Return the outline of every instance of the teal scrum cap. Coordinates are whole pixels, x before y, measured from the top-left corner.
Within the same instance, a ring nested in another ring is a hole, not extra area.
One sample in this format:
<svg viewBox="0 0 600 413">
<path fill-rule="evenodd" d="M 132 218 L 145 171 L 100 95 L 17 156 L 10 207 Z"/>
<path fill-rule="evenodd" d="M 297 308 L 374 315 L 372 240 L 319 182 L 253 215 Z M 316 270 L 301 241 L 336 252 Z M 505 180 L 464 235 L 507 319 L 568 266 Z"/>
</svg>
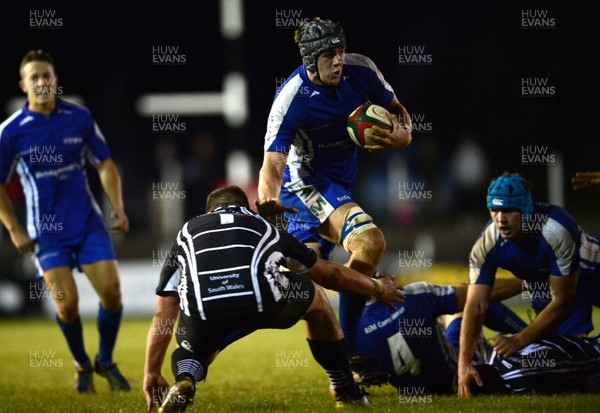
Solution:
<svg viewBox="0 0 600 413">
<path fill-rule="evenodd" d="M 531 193 L 527 183 L 520 175 L 514 174 L 503 174 L 490 183 L 488 188 L 487 197 L 487 206 L 489 209 L 504 210 L 514 209 L 520 211 L 522 215 L 527 216 L 533 213 L 533 203 Z"/>
</svg>

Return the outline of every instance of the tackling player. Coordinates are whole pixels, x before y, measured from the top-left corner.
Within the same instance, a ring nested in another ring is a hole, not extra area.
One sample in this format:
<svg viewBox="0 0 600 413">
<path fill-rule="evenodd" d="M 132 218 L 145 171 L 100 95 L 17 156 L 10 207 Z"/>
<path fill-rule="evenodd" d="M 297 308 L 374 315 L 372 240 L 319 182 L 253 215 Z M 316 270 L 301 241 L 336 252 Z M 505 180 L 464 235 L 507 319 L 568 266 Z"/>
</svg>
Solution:
<svg viewBox="0 0 600 413">
<path fill-rule="evenodd" d="M 128 232 L 129 224 L 123 205 L 120 177 L 104 138 L 88 109 L 64 101 L 56 96 L 58 88 L 53 59 L 48 52 L 35 50 L 25 54 L 20 66 L 20 87 L 27 96 L 27 103 L 0 125 L 0 219 L 6 228 L 15 247 L 23 254 L 33 252 L 39 276 L 43 278 L 57 306 L 57 321 L 66 339 L 76 365 L 76 390 L 80 393 L 94 393 L 93 370 L 107 379 L 112 390 L 129 391 L 130 386 L 117 367 L 112 358 L 122 314 L 122 306 L 116 258 L 111 241 L 99 209 L 89 190 L 85 168 L 86 159 L 93 164 L 98 172 L 101 184 L 112 206 L 111 216 L 116 222 L 111 229 L 116 233 Z M 99 351 L 93 365 L 85 350 L 78 308 L 78 295 L 72 271 L 75 267 L 86 274 L 100 298 L 97 322 L 100 339 Z M 26 199 L 27 213 L 26 231 L 18 221 L 4 187 L 14 169 L 19 175 Z"/>
<path fill-rule="evenodd" d="M 316 18 L 300 26 L 295 33 L 295 41 L 299 47 L 303 64 L 292 73 L 276 94 L 269 115 L 264 146 L 265 153 L 259 179 L 257 209 L 263 216 L 273 217 L 284 212 L 289 232 L 328 259 L 335 244 L 341 246 L 350 253 L 347 266 L 369 277 L 373 276 L 385 249 L 384 236 L 373 220 L 352 198 L 357 169 L 357 148 L 349 138 L 346 127 L 347 118 L 355 108 L 368 101 L 387 108 L 394 126 L 392 132 L 380 130 L 381 136 L 375 138 L 377 144 L 364 147 L 371 152 L 404 148 L 411 143 L 411 124 L 409 115 L 373 62 L 364 55 L 346 53 L 346 42 L 342 27 L 332 21 Z M 365 297 L 340 294 L 339 317 L 358 382 L 366 384 L 380 384 L 387 376 L 368 370 L 365 360 L 356 353 L 356 338 L 358 322 L 365 302 Z"/>
<path fill-rule="evenodd" d="M 486 311 L 497 268 L 506 269 L 523 281 L 529 292 L 537 317 L 518 334 L 511 336 L 498 336 L 492 343 L 498 355 L 507 358 L 522 348 L 551 333 L 573 336 L 586 335 L 593 330 L 591 315 L 593 305 L 597 306 L 600 302 L 600 242 L 584 232 L 570 214 L 558 206 L 541 203 L 533 203 L 529 185 L 519 174 L 505 173 L 493 180 L 488 189 L 487 204 L 491 218 L 473 247 L 469 256 L 470 268 L 470 284 L 461 328 L 459 368 L 458 372 L 459 396 L 469 396 L 469 383 L 474 379 L 478 384 L 482 381 L 470 362 Z"/>
<path fill-rule="evenodd" d="M 337 406 L 350 405 L 370 406 L 369 402 L 353 379 L 343 338 L 337 319 L 322 289 L 315 286 L 313 281 L 331 289 L 356 294 L 374 295 L 395 309 L 392 301 L 404 300 L 400 288 L 388 279 L 380 280 L 369 279 L 350 269 L 317 257 L 316 253 L 289 234 L 279 231 L 263 217 L 250 211 L 246 194 L 236 185 L 215 190 L 207 197 L 206 214 L 196 217 L 184 224 L 174 243 L 171 256 L 177 258 L 165 261 L 157 290 L 157 310 L 147 337 L 144 389 L 150 411 L 168 385 L 160 371 L 178 317 L 179 323 L 176 335 L 178 346 L 172 355 L 172 369 L 176 380 L 161 405 L 159 412 L 183 412 L 193 401 L 197 383 L 205 379 L 210 364 L 226 345 L 258 329 L 268 328 L 287 329 L 303 318 L 307 323 L 307 340 L 314 358 L 325 370 L 329 377 Z"/>
</svg>

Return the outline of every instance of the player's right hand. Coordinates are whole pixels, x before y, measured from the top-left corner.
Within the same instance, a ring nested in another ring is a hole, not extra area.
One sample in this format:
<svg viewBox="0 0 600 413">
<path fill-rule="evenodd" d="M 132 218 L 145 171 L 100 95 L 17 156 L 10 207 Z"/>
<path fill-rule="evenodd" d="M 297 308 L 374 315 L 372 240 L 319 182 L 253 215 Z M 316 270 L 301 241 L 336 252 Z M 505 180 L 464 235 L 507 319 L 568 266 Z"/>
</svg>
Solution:
<svg viewBox="0 0 600 413">
<path fill-rule="evenodd" d="M 282 205 L 278 199 L 268 199 L 263 201 L 259 200 L 255 200 L 255 206 L 258 213 L 262 216 L 274 222 L 276 216 L 285 212 L 293 213 L 297 213 L 299 211 L 295 208 L 287 207 Z"/>
<path fill-rule="evenodd" d="M 472 364 L 459 364 L 458 369 L 458 398 L 465 398 L 471 396 L 470 388 L 470 384 L 473 379 L 478 386 L 483 386 L 483 382 L 479 374 Z"/>
<path fill-rule="evenodd" d="M 147 402 L 147 411 L 151 412 L 156 405 L 158 407 L 162 404 L 164 396 L 167 394 L 169 387 L 168 383 L 161 374 L 150 374 L 146 373 L 144 377 L 143 386 L 143 390 L 145 394 Z"/>
<path fill-rule="evenodd" d="M 378 300 L 389 307 L 395 311 L 397 311 L 397 309 L 393 302 L 404 303 L 405 297 L 403 293 L 404 287 L 400 285 L 395 283 L 392 279 L 386 276 L 377 278 L 382 282 L 384 288 L 384 292 Z"/>
<path fill-rule="evenodd" d="M 34 251 L 34 242 L 30 236 L 20 227 L 10 232 L 10 236 L 14 246 L 20 253 L 24 254 L 29 253 Z"/>
<path fill-rule="evenodd" d="M 129 221 L 127 216 L 122 208 L 112 208 L 109 218 L 115 223 L 110 227 L 112 233 L 117 234 L 123 234 L 129 232 Z"/>
</svg>

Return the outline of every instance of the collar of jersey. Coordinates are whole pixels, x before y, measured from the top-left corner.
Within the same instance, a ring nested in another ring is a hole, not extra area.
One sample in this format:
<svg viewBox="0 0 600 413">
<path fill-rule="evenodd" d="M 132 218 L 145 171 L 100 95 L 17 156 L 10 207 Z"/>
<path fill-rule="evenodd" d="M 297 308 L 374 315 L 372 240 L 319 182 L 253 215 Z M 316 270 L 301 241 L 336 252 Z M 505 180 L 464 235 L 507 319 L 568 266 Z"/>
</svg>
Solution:
<svg viewBox="0 0 600 413">
<path fill-rule="evenodd" d="M 29 101 L 25 102 L 23 109 L 23 113 L 33 116 L 50 117 L 54 115 L 58 110 L 64 106 L 64 102 L 59 98 L 55 96 L 55 106 L 53 110 L 47 115 L 45 115 L 41 113 L 29 110 L 28 106 L 28 102 Z"/>
<path fill-rule="evenodd" d="M 301 70 L 299 72 L 301 78 L 314 89 L 318 90 L 319 92 L 324 93 L 336 94 L 337 89 L 343 81 L 343 76 L 340 80 L 339 84 L 332 88 L 327 87 L 318 85 L 314 83 L 309 79 L 304 66 L 301 66 Z"/>
</svg>

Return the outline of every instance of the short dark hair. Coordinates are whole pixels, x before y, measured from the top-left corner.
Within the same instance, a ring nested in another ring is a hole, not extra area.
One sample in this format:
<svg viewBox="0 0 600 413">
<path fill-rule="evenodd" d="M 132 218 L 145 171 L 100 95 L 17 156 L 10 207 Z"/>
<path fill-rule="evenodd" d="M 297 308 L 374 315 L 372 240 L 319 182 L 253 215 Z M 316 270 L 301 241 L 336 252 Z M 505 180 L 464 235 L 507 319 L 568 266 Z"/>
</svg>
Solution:
<svg viewBox="0 0 600 413">
<path fill-rule="evenodd" d="M 20 74 L 24 66 L 28 63 L 33 61 L 37 61 L 46 62 L 50 64 L 54 67 L 54 60 L 50 53 L 45 51 L 41 49 L 31 50 L 25 54 L 25 55 L 22 59 L 20 65 L 19 72 Z"/>
<path fill-rule="evenodd" d="M 249 208 L 249 202 L 246 194 L 240 187 L 233 185 L 223 187 L 213 191 L 207 196 L 206 207 L 206 212 L 210 212 L 219 207 L 230 205 L 236 205 Z"/>
</svg>

